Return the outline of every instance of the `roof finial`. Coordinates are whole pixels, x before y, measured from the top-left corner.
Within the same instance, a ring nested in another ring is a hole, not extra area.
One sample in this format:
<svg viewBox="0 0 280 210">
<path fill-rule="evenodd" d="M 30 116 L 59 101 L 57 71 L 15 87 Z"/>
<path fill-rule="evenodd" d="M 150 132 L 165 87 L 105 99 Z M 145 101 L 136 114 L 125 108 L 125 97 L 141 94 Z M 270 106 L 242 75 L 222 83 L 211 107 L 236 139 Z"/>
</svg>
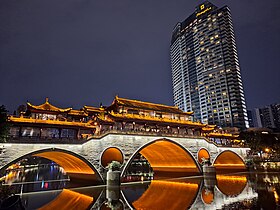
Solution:
<svg viewBox="0 0 280 210">
<path fill-rule="evenodd" d="M 49 102 L 49 98 L 47 96 L 46 98 L 46 103 L 48 103 Z"/>
</svg>

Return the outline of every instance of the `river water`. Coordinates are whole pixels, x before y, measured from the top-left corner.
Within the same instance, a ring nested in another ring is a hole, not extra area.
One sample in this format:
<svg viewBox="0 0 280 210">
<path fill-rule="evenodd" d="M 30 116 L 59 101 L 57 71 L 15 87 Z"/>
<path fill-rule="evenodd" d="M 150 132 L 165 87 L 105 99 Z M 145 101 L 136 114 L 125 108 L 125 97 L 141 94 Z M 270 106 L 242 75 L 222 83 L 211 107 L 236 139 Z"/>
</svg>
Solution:
<svg viewBox="0 0 280 210">
<path fill-rule="evenodd" d="M 22 169 L 15 169 L 7 171 L 6 177 L 2 184 L 1 189 L 7 188 L 9 191 L 20 195 L 23 205 L 27 209 L 58 209 L 60 210 L 65 209 L 69 210 L 73 209 L 125 209 L 158 210 L 211 209 L 280 209 L 280 174 L 264 172 L 258 173 L 238 173 L 225 175 L 221 174 L 217 175 L 215 179 L 204 179 L 200 177 L 169 178 L 165 179 L 143 181 L 123 183 L 120 189 L 108 189 L 104 186 L 89 186 L 84 182 L 72 182 L 64 172 L 62 168 L 52 163 L 35 165 Z"/>
</svg>

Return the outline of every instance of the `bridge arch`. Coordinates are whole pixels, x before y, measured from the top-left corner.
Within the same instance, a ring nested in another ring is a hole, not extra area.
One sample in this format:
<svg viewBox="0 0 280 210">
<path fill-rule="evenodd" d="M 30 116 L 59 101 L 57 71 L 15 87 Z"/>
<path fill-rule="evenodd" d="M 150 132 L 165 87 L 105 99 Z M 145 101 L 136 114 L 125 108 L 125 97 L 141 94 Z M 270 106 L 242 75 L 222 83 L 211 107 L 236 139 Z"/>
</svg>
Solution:
<svg viewBox="0 0 280 210">
<path fill-rule="evenodd" d="M 222 152 L 214 159 L 213 164 L 218 172 L 221 170 L 245 170 L 246 168 L 245 162 L 244 161 L 241 156 L 240 156 L 236 153 L 230 150 L 226 150 Z"/>
<path fill-rule="evenodd" d="M 203 147 L 202 149 L 201 147 L 197 154 L 197 159 L 200 164 L 202 164 L 204 158 L 205 159 L 210 159 L 210 155 L 209 151 L 205 148 Z"/>
<path fill-rule="evenodd" d="M 75 179 L 84 179 L 98 183 L 103 183 L 103 179 L 101 175 L 100 174 L 90 162 L 83 157 L 73 152 L 67 150 L 55 148 L 47 148 L 49 149 L 44 149 L 31 152 L 21 156 L 21 157 L 17 158 L 4 166 L 0 169 L 1 173 L 4 173 L 4 170 L 11 165 L 16 163 L 28 156 L 40 157 L 45 158 L 54 162 L 61 166 L 69 177 Z"/>
<path fill-rule="evenodd" d="M 123 169 L 121 176 L 124 176 L 125 173 L 133 160 L 139 153 L 147 159 L 154 171 L 165 172 L 183 172 L 196 174 L 200 174 L 202 170 L 200 166 L 195 159 L 191 153 L 185 147 L 178 143 L 174 141 L 169 139 L 163 138 L 164 139 L 159 139 L 151 141 L 143 145 L 134 152 L 129 159 Z"/>
<path fill-rule="evenodd" d="M 107 147 L 101 154 L 100 159 L 100 163 L 103 168 L 106 168 L 107 165 L 113 161 L 117 161 L 121 164 L 125 163 L 124 162 L 124 157 L 123 153 L 120 148 L 114 147 Z"/>
</svg>

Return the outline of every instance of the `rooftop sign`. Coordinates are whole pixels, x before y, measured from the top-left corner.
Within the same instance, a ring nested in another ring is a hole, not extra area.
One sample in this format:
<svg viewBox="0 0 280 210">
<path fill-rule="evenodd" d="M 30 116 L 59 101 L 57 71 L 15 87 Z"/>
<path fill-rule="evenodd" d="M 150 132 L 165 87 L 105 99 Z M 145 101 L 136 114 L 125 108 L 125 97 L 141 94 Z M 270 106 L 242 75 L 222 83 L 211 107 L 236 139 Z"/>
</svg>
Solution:
<svg viewBox="0 0 280 210">
<path fill-rule="evenodd" d="M 213 9 L 212 8 L 211 6 L 206 8 L 205 5 L 206 4 L 203 4 L 199 6 L 200 10 L 201 11 L 197 13 L 196 16 L 197 17 L 203 14 L 204 14 L 209 11 Z"/>
</svg>

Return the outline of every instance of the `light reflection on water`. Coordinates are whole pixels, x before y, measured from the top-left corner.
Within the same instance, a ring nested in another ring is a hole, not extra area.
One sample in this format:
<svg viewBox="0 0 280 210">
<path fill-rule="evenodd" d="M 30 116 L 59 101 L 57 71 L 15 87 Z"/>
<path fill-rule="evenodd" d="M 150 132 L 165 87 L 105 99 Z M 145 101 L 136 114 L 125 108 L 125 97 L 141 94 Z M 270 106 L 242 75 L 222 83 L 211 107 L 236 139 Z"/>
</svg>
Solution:
<svg viewBox="0 0 280 210">
<path fill-rule="evenodd" d="M 10 187 L 17 193 L 21 194 L 23 204 L 28 209 L 61 209 L 104 209 L 127 209 L 131 208 L 136 209 L 166 209 L 170 210 L 191 209 L 276 209 L 280 206 L 280 201 L 279 197 L 280 193 L 280 174 L 272 173 L 259 173 L 224 175 L 217 175 L 216 179 L 203 179 L 202 177 L 190 178 L 182 178 L 158 180 L 153 180 L 144 182 L 126 183 L 119 189 L 115 189 L 107 190 L 103 187 L 85 187 L 79 183 L 72 183 L 58 166 L 51 166 L 25 171 L 20 169 L 9 172 L 9 176 L 6 177 L 5 184 L 14 184 Z M 28 183 L 34 181 L 36 183 Z"/>
</svg>

